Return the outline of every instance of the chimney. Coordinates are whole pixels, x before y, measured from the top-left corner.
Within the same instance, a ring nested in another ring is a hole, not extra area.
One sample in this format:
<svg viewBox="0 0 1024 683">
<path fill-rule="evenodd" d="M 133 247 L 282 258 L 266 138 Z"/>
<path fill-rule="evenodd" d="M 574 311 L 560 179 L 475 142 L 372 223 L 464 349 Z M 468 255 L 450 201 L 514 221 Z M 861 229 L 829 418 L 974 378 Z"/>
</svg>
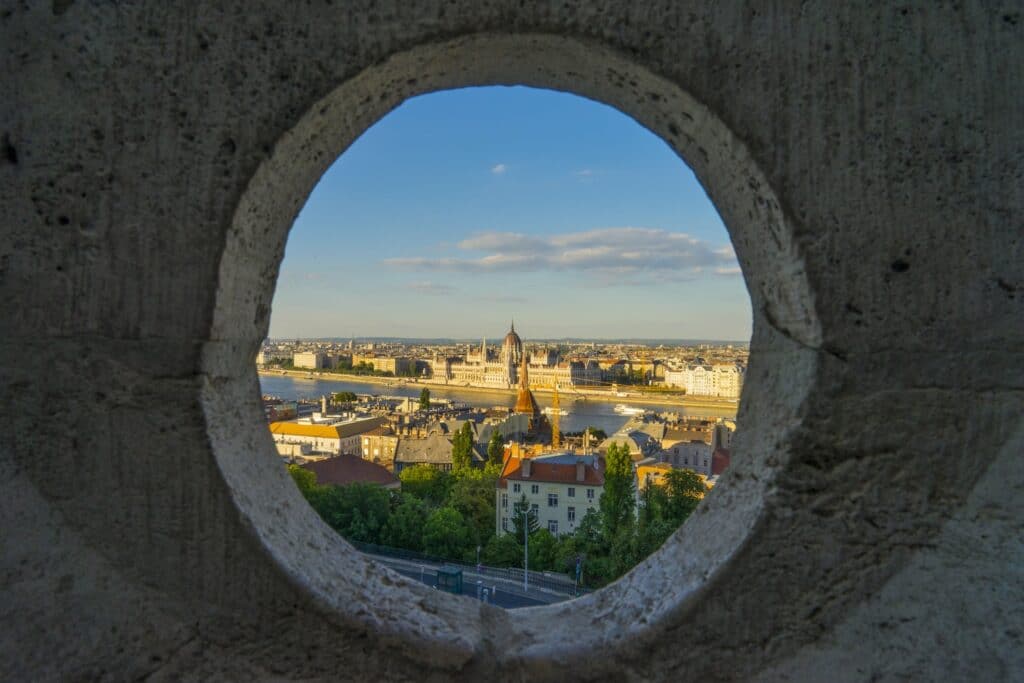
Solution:
<svg viewBox="0 0 1024 683">
<path fill-rule="evenodd" d="M 522 475 L 524 478 L 528 478 L 531 473 L 531 458 L 524 458 L 521 465 Z"/>
<path fill-rule="evenodd" d="M 576 482 L 583 482 L 585 479 L 585 464 L 582 460 L 578 460 L 576 464 Z"/>
</svg>

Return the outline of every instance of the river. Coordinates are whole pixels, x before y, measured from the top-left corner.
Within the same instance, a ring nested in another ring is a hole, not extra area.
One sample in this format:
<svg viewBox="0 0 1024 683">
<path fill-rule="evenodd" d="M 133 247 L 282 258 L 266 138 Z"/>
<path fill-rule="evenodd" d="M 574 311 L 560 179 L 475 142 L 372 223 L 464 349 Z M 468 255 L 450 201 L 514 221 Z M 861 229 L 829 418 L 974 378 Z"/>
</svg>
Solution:
<svg viewBox="0 0 1024 683">
<path fill-rule="evenodd" d="M 386 386 L 349 380 L 314 379 L 292 376 L 266 375 L 260 374 L 261 393 L 289 400 L 304 399 L 317 399 L 323 395 L 347 391 L 359 394 L 410 397 L 418 398 L 425 385 L 413 384 Z M 561 416 L 560 427 L 561 432 L 578 432 L 589 426 L 597 427 L 609 434 L 619 430 L 630 418 L 615 412 L 613 403 L 595 400 L 576 400 L 570 395 L 563 394 L 560 398 L 561 407 L 569 414 Z M 457 388 L 428 386 L 433 397 L 444 398 L 464 403 L 474 407 L 513 407 L 516 396 L 501 392 L 461 391 Z M 657 411 L 663 410 L 692 415 L 714 415 L 714 411 L 681 407 L 677 405 L 646 405 L 641 407 Z M 550 406 L 551 400 L 549 395 L 537 395 L 538 404 L 544 407 Z M 622 403 L 628 403 L 628 399 L 622 399 Z"/>
</svg>

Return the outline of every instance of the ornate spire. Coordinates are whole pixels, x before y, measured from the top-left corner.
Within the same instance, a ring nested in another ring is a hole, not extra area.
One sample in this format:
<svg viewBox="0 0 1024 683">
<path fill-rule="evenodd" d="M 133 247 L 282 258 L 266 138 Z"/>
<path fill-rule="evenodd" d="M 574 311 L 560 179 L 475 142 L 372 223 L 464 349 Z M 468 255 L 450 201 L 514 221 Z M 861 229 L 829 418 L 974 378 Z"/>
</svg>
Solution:
<svg viewBox="0 0 1024 683">
<path fill-rule="evenodd" d="M 521 355 L 520 385 L 521 389 L 529 389 L 527 357 L 525 351 Z"/>
</svg>

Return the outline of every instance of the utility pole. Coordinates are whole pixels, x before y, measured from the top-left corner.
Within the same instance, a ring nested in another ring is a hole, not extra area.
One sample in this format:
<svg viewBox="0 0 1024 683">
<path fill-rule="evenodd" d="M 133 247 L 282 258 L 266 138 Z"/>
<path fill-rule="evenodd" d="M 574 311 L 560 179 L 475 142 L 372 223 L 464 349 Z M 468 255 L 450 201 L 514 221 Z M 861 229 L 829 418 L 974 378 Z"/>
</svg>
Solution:
<svg viewBox="0 0 1024 683">
<path fill-rule="evenodd" d="M 528 592 L 528 534 L 529 530 L 528 517 L 530 510 L 529 508 L 525 508 L 522 512 L 524 516 L 524 592 Z"/>
</svg>

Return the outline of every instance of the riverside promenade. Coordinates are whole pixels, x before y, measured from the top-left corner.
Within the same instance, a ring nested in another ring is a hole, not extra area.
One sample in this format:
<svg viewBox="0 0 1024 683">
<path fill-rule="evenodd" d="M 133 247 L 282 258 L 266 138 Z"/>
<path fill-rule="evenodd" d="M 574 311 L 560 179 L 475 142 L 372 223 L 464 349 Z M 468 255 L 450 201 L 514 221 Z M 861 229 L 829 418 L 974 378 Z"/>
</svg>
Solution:
<svg viewBox="0 0 1024 683">
<path fill-rule="evenodd" d="M 688 396 L 680 394 L 653 392 L 644 392 L 635 387 L 623 387 L 619 390 L 570 387 L 560 391 L 561 397 L 590 400 L 609 403 L 625 403 L 694 410 L 706 410 L 714 414 L 735 416 L 739 403 L 735 400 Z M 401 386 L 448 390 L 461 392 L 509 396 L 515 397 L 516 390 L 491 387 L 480 387 L 421 378 L 381 377 L 340 373 L 323 370 L 289 370 L 258 368 L 259 374 L 267 376 L 287 376 L 300 378 L 343 381 L 389 387 Z M 534 393 L 540 395 L 552 395 L 552 389 L 540 387 L 530 387 Z"/>
</svg>

